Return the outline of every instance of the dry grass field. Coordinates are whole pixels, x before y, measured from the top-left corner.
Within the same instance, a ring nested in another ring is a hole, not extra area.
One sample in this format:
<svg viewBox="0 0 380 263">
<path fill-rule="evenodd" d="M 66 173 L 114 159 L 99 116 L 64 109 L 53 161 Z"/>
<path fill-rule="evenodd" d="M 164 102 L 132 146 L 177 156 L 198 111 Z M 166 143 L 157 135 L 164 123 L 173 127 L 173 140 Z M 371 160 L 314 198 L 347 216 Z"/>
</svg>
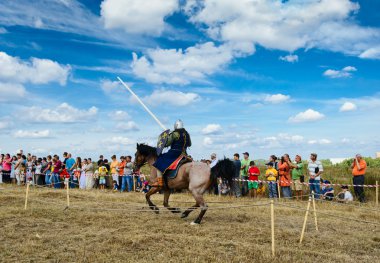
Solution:
<svg viewBox="0 0 380 263">
<path fill-rule="evenodd" d="M 31 188 L 29 198 L 28 209 L 24 211 L 25 188 L 0 185 L 0 261 L 5 262 L 217 262 L 380 262 L 380 211 L 371 203 L 358 207 L 327 203 L 317 203 L 319 232 L 315 230 L 313 217 L 310 213 L 303 245 L 299 245 L 299 241 L 305 210 L 281 206 L 283 205 L 306 208 L 307 202 L 283 201 L 275 202 L 275 222 L 276 256 L 272 257 L 271 250 L 270 205 L 250 206 L 268 203 L 268 199 L 255 200 L 224 197 L 206 196 L 210 208 L 200 226 L 190 226 L 191 220 L 195 218 L 198 212 L 193 212 L 186 220 L 161 208 L 159 216 L 146 209 L 144 195 L 140 193 L 120 193 L 93 191 L 70 190 L 70 208 L 66 209 L 66 191 L 62 190 Z M 187 194 L 173 194 L 171 198 L 171 205 L 183 208 L 191 205 L 192 197 Z M 152 200 L 161 206 L 163 196 L 157 194 Z M 372 224 L 356 221 L 352 219 L 376 223 Z"/>
</svg>

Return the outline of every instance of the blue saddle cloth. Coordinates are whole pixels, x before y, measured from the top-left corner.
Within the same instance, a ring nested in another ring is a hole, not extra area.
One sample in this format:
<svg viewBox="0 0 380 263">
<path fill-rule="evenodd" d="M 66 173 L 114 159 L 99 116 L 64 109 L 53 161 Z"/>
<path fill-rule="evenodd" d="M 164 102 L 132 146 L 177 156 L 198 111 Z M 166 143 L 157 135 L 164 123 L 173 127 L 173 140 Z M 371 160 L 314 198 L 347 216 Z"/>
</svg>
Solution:
<svg viewBox="0 0 380 263">
<path fill-rule="evenodd" d="M 181 156 L 182 152 L 183 151 L 172 149 L 170 149 L 167 153 L 161 154 L 153 165 L 156 168 L 163 173 L 165 173 L 168 168 Z"/>
</svg>

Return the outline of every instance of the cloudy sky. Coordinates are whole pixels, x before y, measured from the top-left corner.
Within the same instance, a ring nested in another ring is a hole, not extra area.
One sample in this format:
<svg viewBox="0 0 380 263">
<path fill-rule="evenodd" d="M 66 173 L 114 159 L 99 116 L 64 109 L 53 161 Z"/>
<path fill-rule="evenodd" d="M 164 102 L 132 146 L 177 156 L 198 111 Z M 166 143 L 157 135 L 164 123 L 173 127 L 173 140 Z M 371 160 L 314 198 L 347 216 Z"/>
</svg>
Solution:
<svg viewBox="0 0 380 263">
<path fill-rule="evenodd" d="M 143 0 L 34 0 L 0 1 L 0 151 L 13 153 L 20 148 L 39 155 L 69 151 L 76 155 L 95 157 L 100 154 L 134 154 L 136 141 L 155 145 L 160 128 L 116 80 L 119 75 L 143 100 L 166 126 L 171 128 L 176 118 L 181 118 L 192 136 L 193 146 L 189 153 L 198 158 L 208 157 L 214 151 L 221 157 L 248 151 L 255 158 L 266 158 L 271 154 L 301 154 L 306 157 L 311 152 L 317 152 L 323 158 L 351 156 L 357 152 L 370 156 L 380 149 L 380 32 L 379 1 L 317 0 L 266 1 L 262 0 Z"/>
</svg>

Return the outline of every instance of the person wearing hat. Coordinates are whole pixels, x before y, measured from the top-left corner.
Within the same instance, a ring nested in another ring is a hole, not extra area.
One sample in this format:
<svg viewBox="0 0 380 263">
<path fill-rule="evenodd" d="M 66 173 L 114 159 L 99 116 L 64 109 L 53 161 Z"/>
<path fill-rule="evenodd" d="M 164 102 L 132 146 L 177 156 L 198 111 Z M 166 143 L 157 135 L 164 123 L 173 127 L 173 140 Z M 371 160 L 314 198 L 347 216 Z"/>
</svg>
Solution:
<svg viewBox="0 0 380 263">
<path fill-rule="evenodd" d="M 341 186 L 342 190 L 337 196 L 338 201 L 341 202 L 345 203 L 353 201 L 353 197 L 349 190 L 348 191 L 348 186 L 346 185 Z"/>
<path fill-rule="evenodd" d="M 366 171 L 367 166 L 366 162 L 362 157 L 360 154 L 356 154 L 355 159 L 354 157 L 351 166 L 353 178 L 354 191 L 360 202 L 365 202 L 364 187 L 361 185 L 364 185 L 364 179 Z"/>
<path fill-rule="evenodd" d="M 314 192 L 315 198 L 319 199 L 321 194 L 320 191 L 320 182 L 321 178 L 320 176 L 323 172 L 323 167 L 321 162 L 317 160 L 317 154 L 315 153 L 311 153 L 309 162 L 308 163 L 308 169 L 307 169 L 309 177 L 309 181 L 310 193 Z"/>
<path fill-rule="evenodd" d="M 251 160 L 249 158 L 249 154 L 248 152 L 244 152 L 243 154 L 244 158 L 241 161 L 241 169 L 240 176 L 241 174 L 241 179 L 246 180 L 242 182 L 242 195 L 244 196 L 248 194 L 248 181 L 247 183 L 248 177 L 248 171 Z"/>
</svg>

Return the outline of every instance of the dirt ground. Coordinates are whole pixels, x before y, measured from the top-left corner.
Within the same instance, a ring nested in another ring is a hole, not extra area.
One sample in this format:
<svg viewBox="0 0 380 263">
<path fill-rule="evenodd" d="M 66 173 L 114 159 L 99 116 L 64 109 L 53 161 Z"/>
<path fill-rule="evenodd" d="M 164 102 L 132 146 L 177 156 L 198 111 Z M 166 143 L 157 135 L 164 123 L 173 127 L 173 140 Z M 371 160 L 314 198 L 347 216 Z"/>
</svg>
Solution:
<svg viewBox="0 0 380 263">
<path fill-rule="evenodd" d="M 190 222 L 197 216 L 198 211 L 193 212 L 187 219 L 181 219 L 179 214 L 173 214 L 162 208 L 160 214 L 156 215 L 147 209 L 144 196 L 140 193 L 124 193 L 102 192 L 98 190 L 86 191 L 75 189 L 70 191 L 70 208 L 66 209 L 66 191 L 62 190 L 31 188 L 29 198 L 28 208 L 24 211 L 25 187 L 15 187 L 0 185 L 0 261 L 7 262 L 217 262 L 380 262 L 380 210 L 372 203 L 359 207 L 328 203 L 317 203 L 319 232 L 315 230 L 313 214 L 309 214 L 306 232 L 303 244 L 299 242 L 307 201 L 285 201 L 275 202 L 275 236 L 276 255 L 272 258 L 271 251 L 270 202 L 267 198 L 255 200 L 225 197 L 205 196 L 210 208 L 200 226 L 191 226 Z M 171 198 L 171 205 L 184 208 L 192 205 L 193 199 L 189 194 L 173 194 Z M 152 200 L 161 206 L 163 195 L 156 195 Z"/>
</svg>

